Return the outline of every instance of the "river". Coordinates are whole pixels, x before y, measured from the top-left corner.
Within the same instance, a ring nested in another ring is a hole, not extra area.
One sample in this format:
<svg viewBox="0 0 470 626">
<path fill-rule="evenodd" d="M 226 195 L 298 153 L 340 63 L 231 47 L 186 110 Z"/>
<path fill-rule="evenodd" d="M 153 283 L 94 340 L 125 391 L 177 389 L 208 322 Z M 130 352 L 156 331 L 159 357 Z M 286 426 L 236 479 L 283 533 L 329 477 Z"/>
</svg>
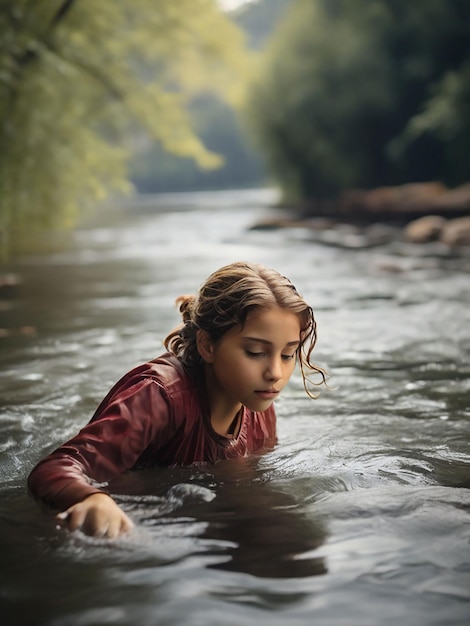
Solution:
<svg viewBox="0 0 470 626">
<path fill-rule="evenodd" d="M 395 238 L 370 247 L 349 236 L 331 241 L 297 227 L 287 230 L 251 230 L 252 224 L 272 214 L 273 190 L 161 195 L 109 210 L 75 230 L 66 246 L 20 259 L 10 270 L 22 278 L 16 296 L 2 304 L 12 333 L 0 340 L 0 623 L 5 626 L 84 626 L 112 624 L 127 626 L 228 626 L 251 625 L 446 626 L 470 624 L 470 535 L 469 404 L 470 303 L 469 254 L 432 245 L 410 246 Z M 279 443 L 269 454 L 209 466 L 147 470 L 129 474 L 112 484 L 112 492 L 137 525 L 127 538 L 110 542 L 60 530 L 26 493 L 26 477 L 37 461 L 83 426 L 112 384 L 128 369 L 161 353 L 163 337 L 179 322 L 174 300 L 180 294 L 194 292 L 211 271 L 237 259 L 269 264 L 290 277 L 315 310 L 320 335 L 313 360 L 330 371 L 330 388 L 313 401 L 305 395 L 297 372 L 277 404 Z"/>
</svg>

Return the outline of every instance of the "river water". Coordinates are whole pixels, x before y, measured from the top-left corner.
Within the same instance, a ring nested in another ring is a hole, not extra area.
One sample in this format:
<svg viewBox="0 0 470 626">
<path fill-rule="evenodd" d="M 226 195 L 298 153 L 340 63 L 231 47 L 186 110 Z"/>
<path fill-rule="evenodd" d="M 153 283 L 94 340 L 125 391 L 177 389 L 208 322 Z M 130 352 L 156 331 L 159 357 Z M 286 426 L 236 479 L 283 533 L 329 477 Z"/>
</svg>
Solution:
<svg viewBox="0 0 470 626">
<path fill-rule="evenodd" d="M 91 626 L 108 624 L 144 626 L 307 625 L 360 626 L 405 625 L 445 626 L 470 624 L 470 491 L 469 448 L 470 258 L 468 253 L 434 246 L 408 246 L 393 237 L 373 246 L 354 233 L 316 235 L 306 230 L 250 230 L 251 224 L 272 214 L 273 190 L 156 196 L 104 214 L 76 231 L 67 245 L 47 254 L 23 258 L 12 270 L 23 279 L 15 298 L 3 302 L 3 315 L 12 332 L 0 342 L 0 624 L 5 625 Z M 315 310 L 320 334 L 314 361 L 330 371 L 330 388 L 313 401 L 305 395 L 297 372 L 277 405 L 279 445 L 267 455 L 201 467 L 147 470 L 126 475 L 112 485 L 112 492 L 136 523 L 136 530 L 127 538 L 112 543 L 57 529 L 53 521 L 27 494 L 25 480 L 34 463 L 85 424 L 108 389 L 126 370 L 161 353 L 163 336 L 179 321 L 173 300 L 180 294 L 194 292 L 211 271 L 234 260 L 251 260 L 273 266 L 290 277 Z M 35 333 L 19 332 L 20 327 L 35 327 Z"/>
</svg>

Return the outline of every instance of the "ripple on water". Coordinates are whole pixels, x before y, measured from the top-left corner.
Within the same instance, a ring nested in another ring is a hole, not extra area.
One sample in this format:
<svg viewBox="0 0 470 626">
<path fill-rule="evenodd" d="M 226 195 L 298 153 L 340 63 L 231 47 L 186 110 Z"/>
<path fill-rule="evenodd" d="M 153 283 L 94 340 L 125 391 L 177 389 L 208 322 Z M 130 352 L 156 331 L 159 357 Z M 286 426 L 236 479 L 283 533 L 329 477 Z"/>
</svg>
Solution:
<svg viewBox="0 0 470 626">
<path fill-rule="evenodd" d="M 198 195 L 199 210 L 182 214 L 132 211 L 110 223 L 80 231 L 72 247 L 59 255 L 21 261 L 26 319 L 39 330 L 35 336 L 2 345 L 0 471 L 3 493 L 1 516 L 2 558 L 9 564 L 4 589 L 28 609 L 32 621 L 49 610 L 50 624 L 137 623 L 196 624 L 332 624 L 448 626 L 450 617 L 460 626 L 467 623 L 468 559 L 468 487 L 469 345 L 468 275 L 459 259 L 392 244 L 369 250 L 346 250 L 310 241 L 301 233 L 245 231 L 256 218 L 256 205 L 234 206 L 241 197 L 230 193 L 220 196 Z M 292 278 L 315 309 L 320 334 L 313 360 L 331 371 L 331 389 L 314 402 L 306 398 L 298 372 L 278 405 L 279 445 L 267 455 L 206 468 L 163 468 L 125 475 L 112 489 L 121 504 L 137 523 L 136 532 L 117 543 L 57 531 L 51 518 L 40 515 L 26 495 L 25 476 L 41 455 L 76 432 L 114 382 L 131 367 L 162 351 L 161 339 L 179 322 L 172 300 L 181 293 L 191 293 L 214 268 L 240 257 L 273 265 Z M 401 271 L 384 271 L 384 256 Z"/>
</svg>

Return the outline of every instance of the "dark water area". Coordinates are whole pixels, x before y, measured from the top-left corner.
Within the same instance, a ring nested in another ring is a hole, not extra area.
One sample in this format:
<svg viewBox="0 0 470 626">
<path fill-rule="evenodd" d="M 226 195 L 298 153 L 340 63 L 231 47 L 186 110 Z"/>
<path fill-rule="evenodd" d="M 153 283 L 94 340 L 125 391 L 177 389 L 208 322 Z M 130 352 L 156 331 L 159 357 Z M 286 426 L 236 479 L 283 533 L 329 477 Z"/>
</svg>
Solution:
<svg viewBox="0 0 470 626">
<path fill-rule="evenodd" d="M 396 239 L 373 247 L 350 246 L 348 239 L 322 243 L 300 229 L 277 231 L 249 230 L 253 223 L 270 215 L 273 191 L 261 191 L 205 193 L 148 198 L 111 212 L 78 229 L 65 249 L 21 259 L 11 270 L 22 278 L 16 296 L 4 301 L 0 314 L 11 328 L 35 327 L 35 335 L 17 331 L 0 339 L 0 623 L 5 626 L 178 625 L 388 625 L 445 626 L 470 624 L 470 362 L 470 255 L 433 246 L 409 246 Z M 241 259 L 267 263 L 289 276 L 315 310 L 320 334 L 314 360 L 329 370 L 331 388 L 314 401 L 306 397 L 297 372 L 277 404 L 279 443 L 269 454 L 207 466 L 147 470 L 124 475 L 109 488 L 136 524 L 135 532 L 113 543 L 57 529 L 52 518 L 38 507 L 25 490 L 26 477 L 36 462 L 86 423 L 100 400 L 124 371 L 161 353 L 163 337 L 179 322 L 173 301 L 179 294 L 194 292 L 210 272 L 226 263 Z"/>
</svg>

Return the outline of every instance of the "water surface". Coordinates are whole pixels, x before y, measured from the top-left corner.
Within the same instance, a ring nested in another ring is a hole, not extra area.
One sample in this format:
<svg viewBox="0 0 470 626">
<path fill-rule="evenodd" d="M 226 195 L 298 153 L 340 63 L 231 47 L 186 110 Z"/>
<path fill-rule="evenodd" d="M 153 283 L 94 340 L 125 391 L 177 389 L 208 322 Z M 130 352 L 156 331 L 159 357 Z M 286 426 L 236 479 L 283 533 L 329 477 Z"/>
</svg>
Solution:
<svg viewBox="0 0 470 626">
<path fill-rule="evenodd" d="M 465 625 L 470 619 L 469 331 L 469 254 L 433 246 L 408 246 L 395 239 L 370 247 L 352 234 L 320 237 L 301 229 L 278 231 L 249 230 L 251 225 L 269 214 L 273 191 L 252 191 L 166 196 L 139 200 L 135 205 L 104 212 L 100 218 L 76 231 L 68 245 L 52 253 L 22 259 L 13 270 L 23 279 L 16 297 L 3 302 L 2 318 L 12 333 L 0 342 L 0 622 L 6 625 L 216 625 L 263 624 L 378 626 L 398 623 L 431 626 Z M 315 360 L 331 372 L 331 388 L 314 401 L 306 397 L 297 373 L 277 404 L 280 443 L 270 454 L 202 467 L 145 470 L 124 476 L 110 487 L 138 527 L 131 536 L 113 543 L 59 530 L 28 496 L 24 483 L 33 464 L 85 424 L 108 389 L 126 370 L 161 353 L 163 336 L 179 321 L 173 300 L 182 293 L 193 293 L 208 274 L 223 264 L 242 259 L 269 264 L 290 277 L 315 310 L 320 331 Z M 33 326 L 35 335 L 18 331 Z"/>
</svg>

